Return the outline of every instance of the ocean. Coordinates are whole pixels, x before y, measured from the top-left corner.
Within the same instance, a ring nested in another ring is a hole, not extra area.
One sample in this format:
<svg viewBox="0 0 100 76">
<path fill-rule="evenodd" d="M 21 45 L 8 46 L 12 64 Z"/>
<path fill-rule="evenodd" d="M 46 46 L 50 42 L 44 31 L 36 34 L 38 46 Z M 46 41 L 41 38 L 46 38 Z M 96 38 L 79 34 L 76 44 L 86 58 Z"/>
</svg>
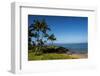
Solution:
<svg viewBox="0 0 100 76">
<path fill-rule="evenodd" d="M 64 47 L 68 49 L 72 52 L 77 53 L 88 53 L 88 43 L 71 43 L 67 44 L 63 43 L 57 43 L 53 44 L 56 46 L 60 46 Z"/>
</svg>

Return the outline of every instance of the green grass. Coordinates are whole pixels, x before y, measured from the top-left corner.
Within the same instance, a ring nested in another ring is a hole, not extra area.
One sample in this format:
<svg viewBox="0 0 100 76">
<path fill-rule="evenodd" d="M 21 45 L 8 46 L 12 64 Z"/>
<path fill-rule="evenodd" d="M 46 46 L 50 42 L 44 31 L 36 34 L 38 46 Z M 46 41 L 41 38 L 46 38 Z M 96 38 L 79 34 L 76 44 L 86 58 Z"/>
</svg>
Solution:
<svg viewBox="0 0 100 76">
<path fill-rule="evenodd" d="M 78 57 L 71 56 L 66 54 L 57 54 L 53 53 L 51 54 L 47 54 L 37 55 L 39 56 L 35 55 L 33 54 L 35 53 L 30 52 L 32 53 L 28 53 L 28 59 L 29 61 L 36 60 L 50 60 L 63 59 L 78 59 Z"/>
</svg>

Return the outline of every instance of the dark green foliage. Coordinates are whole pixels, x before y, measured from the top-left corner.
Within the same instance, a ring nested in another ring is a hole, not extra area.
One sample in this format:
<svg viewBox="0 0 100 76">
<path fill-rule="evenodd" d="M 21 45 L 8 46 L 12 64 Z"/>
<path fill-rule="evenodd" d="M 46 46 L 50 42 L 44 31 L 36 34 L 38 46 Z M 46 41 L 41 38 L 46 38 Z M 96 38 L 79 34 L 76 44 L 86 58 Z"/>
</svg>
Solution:
<svg viewBox="0 0 100 76">
<path fill-rule="evenodd" d="M 51 30 L 47 24 L 44 18 L 42 21 L 40 21 L 37 19 L 38 20 L 34 20 L 32 24 L 28 27 L 28 46 L 29 54 L 31 51 L 34 55 L 38 56 L 44 54 L 53 53 L 60 54 L 67 53 L 69 50 L 63 47 L 54 46 L 53 43 L 56 39 L 55 35 L 54 34 L 50 34 Z M 45 44 L 49 41 L 53 42 L 52 43 L 52 45 L 47 45 Z"/>
<path fill-rule="evenodd" d="M 48 40 L 52 41 L 52 45 L 53 45 L 53 41 L 57 40 L 56 39 L 56 38 L 54 34 L 51 34 L 48 38 Z"/>
<path fill-rule="evenodd" d="M 44 47 L 43 53 L 59 53 L 57 54 L 65 53 L 66 53 L 66 55 L 69 50 L 63 47 L 50 46 L 46 47 Z"/>
<path fill-rule="evenodd" d="M 66 55 L 68 51 L 69 53 L 69 49 L 67 49 L 63 47 L 51 46 L 41 46 L 43 47 L 39 46 L 35 46 L 32 48 L 32 52 L 35 54 L 39 55 L 47 53 L 52 53 L 63 54 L 64 53 L 65 54 L 66 52 Z"/>
<path fill-rule="evenodd" d="M 63 47 L 59 47 L 56 49 L 58 52 L 59 53 L 66 53 L 70 50 Z"/>
<path fill-rule="evenodd" d="M 47 43 L 48 40 L 51 40 L 52 42 L 57 39 L 55 38 L 54 34 L 50 35 L 49 36 L 49 31 L 51 31 L 51 30 L 48 26 L 44 18 L 42 21 L 40 21 L 37 19 L 38 20 L 34 20 L 33 23 L 34 24 L 31 24 L 28 28 L 28 49 L 30 50 L 34 49 L 35 54 L 38 54 L 42 52 L 42 46 L 46 45 L 44 44 Z"/>
</svg>

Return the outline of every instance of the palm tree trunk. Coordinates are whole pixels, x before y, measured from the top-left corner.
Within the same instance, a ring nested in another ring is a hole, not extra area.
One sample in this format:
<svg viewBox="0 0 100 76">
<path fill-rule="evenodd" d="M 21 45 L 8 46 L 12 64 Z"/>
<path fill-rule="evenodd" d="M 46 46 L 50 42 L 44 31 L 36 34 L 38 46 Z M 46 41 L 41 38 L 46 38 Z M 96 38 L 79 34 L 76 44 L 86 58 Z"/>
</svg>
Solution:
<svg viewBox="0 0 100 76">
<path fill-rule="evenodd" d="M 38 31 L 37 43 L 39 46 L 39 36 L 40 32 Z"/>
<path fill-rule="evenodd" d="M 41 40 L 43 41 L 43 34 L 42 32 L 42 36 Z"/>
<path fill-rule="evenodd" d="M 52 42 L 52 47 L 53 45 L 53 40 Z"/>
</svg>

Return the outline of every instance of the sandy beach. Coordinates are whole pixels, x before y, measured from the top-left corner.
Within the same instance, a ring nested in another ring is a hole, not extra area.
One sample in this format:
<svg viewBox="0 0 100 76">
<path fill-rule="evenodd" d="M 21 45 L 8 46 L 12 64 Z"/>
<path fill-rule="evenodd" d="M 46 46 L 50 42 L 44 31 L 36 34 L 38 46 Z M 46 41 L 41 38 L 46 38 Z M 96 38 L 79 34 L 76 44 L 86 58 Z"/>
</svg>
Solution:
<svg viewBox="0 0 100 76">
<path fill-rule="evenodd" d="M 88 55 L 86 54 L 78 54 L 74 53 L 76 54 L 72 54 L 69 56 L 78 57 L 80 59 L 88 58 Z"/>
</svg>

